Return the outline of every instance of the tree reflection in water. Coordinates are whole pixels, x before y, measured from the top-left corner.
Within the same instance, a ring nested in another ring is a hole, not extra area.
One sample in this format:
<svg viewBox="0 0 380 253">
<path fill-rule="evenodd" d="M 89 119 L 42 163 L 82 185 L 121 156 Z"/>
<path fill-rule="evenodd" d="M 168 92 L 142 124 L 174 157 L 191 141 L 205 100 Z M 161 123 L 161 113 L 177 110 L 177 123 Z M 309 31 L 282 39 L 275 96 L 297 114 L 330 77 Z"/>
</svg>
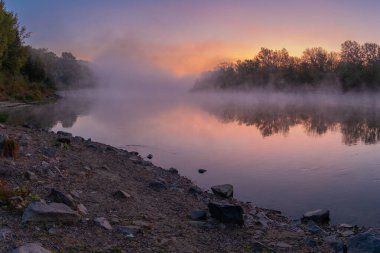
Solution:
<svg viewBox="0 0 380 253">
<path fill-rule="evenodd" d="M 270 136 L 274 134 L 282 134 L 287 135 L 293 126 L 300 125 L 304 128 L 307 134 L 315 136 L 323 135 L 330 131 L 340 131 L 343 137 L 342 140 L 345 145 L 353 145 L 362 142 L 366 144 L 374 144 L 380 141 L 380 108 L 374 106 L 334 105 L 298 104 L 297 103 L 284 105 L 262 103 L 258 104 L 250 105 L 246 103 L 231 103 L 212 105 L 208 104 L 205 109 L 218 117 L 225 123 L 232 122 L 256 127 L 261 133 L 263 137 Z"/>
</svg>

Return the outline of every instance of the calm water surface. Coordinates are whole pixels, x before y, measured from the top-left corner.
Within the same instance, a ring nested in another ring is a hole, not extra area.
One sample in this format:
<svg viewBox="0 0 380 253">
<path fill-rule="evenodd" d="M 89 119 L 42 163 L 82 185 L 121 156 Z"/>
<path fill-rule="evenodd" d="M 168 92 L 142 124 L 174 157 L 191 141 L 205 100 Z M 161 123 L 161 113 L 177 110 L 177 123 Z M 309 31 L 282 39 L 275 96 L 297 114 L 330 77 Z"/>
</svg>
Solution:
<svg viewBox="0 0 380 253">
<path fill-rule="evenodd" d="M 263 207 L 282 210 L 287 215 L 298 218 L 306 211 L 319 208 L 329 208 L 334 223 L 351 223 L 380 226 L 380 147 L 378 143 L 380 136 L 380 106 L 375 102 L 380 98 L 372 95 L 361 96 L 351 95 L 320 95 L 258 94 L 254 95 L 230 94 L 159 94 L 147 96 L 141 93 L 116 92 L 94 92 L 71 95 L 55 104 L 20 110 L 12 113 L 8 120 L 12 122 L 27 122 L 41 126 L 51 128 L 55 131 L 64 130 L 80 136 L 126 149 L 139 151 L 144 157 L 151 152 L 154 156 L 153 163 L 165 168 L 174 167 L 205 189 L 209 189 L 211 185 L 229 183 L 234 185 L 236 197 Z M 196 171 L 200 168 L 207 169 L 207 173 L 201 175 Z"/>
</svg>

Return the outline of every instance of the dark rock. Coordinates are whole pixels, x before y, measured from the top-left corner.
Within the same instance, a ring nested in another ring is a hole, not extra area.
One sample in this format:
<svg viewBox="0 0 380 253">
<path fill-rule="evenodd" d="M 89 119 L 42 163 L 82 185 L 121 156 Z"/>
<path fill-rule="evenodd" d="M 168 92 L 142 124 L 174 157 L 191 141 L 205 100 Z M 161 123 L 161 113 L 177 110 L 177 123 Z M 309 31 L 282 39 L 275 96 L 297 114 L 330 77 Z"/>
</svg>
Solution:
<svg viewBox="0 0 380 253">
<path fill-rule="evenodd" d="M 305 244 L 309 247 L 314 248 L 318 246 L 316 245 L 318 245 L 316 240 L 312 238 L 308 238 L 304 239 Z"/>
<path fill-rule="evenodd" d="M 164 190 L 168 189 L 167 188 L 167 186 L 163 183 L 159 181 L 154 181 L 149 183 L 149 187 L 157 191 Z"/>
<path fill-rule="evenodd" d="M 348 240 L 348 252 L 363 253 L 371 252 L 372 253 L 380 253 L 380 230 L 378 229 L 371 229 L 366 232 L 358 234 L 352 237 Z"/>
<path fill-rule="evenodd" d="M 55 189 L 51 189 L 50 192 L 50 193 L 47 198 L 48 201 L 59 203 L 63 203 L 73 208 L 75 207 L 75 204 L 73 198 L 69 195 L 63 193 Z"/>
<path fill-rule="evenodd" d="M 71 139 L 67 137 L 59 137 L 58 139 L 57 137 L 57 142 L 65 144 L 70 144 L 71 143 Z"/>
<path fill-rule="evenodd" d="M 192 211 L 189 216 L 191 218 L 189 219 L 196 220 L 206 220 L 207 218 L 207 211 L 201 210 L 194 210 L 196 211 Z"/>
<path fill-rule="evenodd" d="M 128 153 L 132 156 L 139 156 L 139 153 L 136 151 L 132 151 Z"/>
<path fill-rule="evenodd" d="M 72 137 L 72 134 L 67 132 L 62 131 L 58 131 L 57 134 L 63 136 L 68 137 Z"/>
<path fill-rule="evenodd" d="M 198 173 L 203 174 L 208 171 L 204 169 L 198 169 Z"/>
<path fill-rule="evenodd" d="M 153 157 L 153 155 L 152 154 L 148 154 L 147 158 L 150 159 L 154 158 Z"/>
<path fill-rule="evenodd" d="M 170 168 L 168 171 L 173 174 L 178 174 L 178 170 L 174 168 Z"/>
<path fill-rule="evenodd" d="M 32 202 L 25 210 L 22 217 L 22 222 L 25 223 L 31 222 L 44 223 L 55 222 L 70 223 L 74 223 L 79 221 L 80 217 L 78 213 L 66 205 L 62 203 L 54 203 L 48 204 L 41 202 Z"/>
<path fill-rule="evenodd" d="M 221 197 L 226 198 L 233 197 L 233 186 L 229 184 L 225 184 L 223 185 L 219 185 L 211 187 L 211 189 L 215 195 L 217 195 Z"/>
<path fill-rule="evenodd" d="M 203 192 L 203 191 L 200 187 L 196 186 L 191 186 L 189 189 L 189 193 L 196 195 L 198 194 L 202 194 Z"/>
<path fill-rule="evenodd" d="M 11 253 L 50 253 L 52 252 L 42 247 L 41 244 L 37 243 L 27 243 L 11 251 Z"/>
<path fill-rule="evenodd" d="M 329 223 L 330 219 L 329 214 L 330 214 L 328 210 L 319 209 L 317 210 L 311 211 L 304 213 L 304 214 L 301 220 L 304 222 L 313 221 L 318 224 L 324 224 Z"/>
<path fill-rule="evenodd" d="M 244 223 L 243 214 L 243 210 L 241 206 L 237 205 L 233 205 L 227 204 L 210 202 L 208 206 L 211 216 L 212 217 L 224 223 L 231 223 L 241 225 L 245 224 Z"/>
</svg>

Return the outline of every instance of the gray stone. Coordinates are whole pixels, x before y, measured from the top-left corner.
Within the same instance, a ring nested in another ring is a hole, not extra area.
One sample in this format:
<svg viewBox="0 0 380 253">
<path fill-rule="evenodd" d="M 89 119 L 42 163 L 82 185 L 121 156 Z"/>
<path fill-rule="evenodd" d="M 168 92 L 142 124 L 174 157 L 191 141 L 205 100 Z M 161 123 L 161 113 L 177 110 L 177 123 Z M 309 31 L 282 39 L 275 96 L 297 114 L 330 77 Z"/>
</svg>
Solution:
<svg viewBox="0 0 380 253">
<path fill-rule="evenodd" d="M 87 209 L 84 205 L 80 203 L 80 204 L 77 205 L 77 208 L 78 212 L 84 215 L 87 215 L 88 214 L 88 210 Z"/>
<path fill-rule="evenodd" d="M 53 188 L 54 189 L 51 189 L 50 193 L 47 198 L 47 200 L 58 203 L 64 203 L 64 204 L 73 208 L 75 207 L 75 204 L 73 199 L 71 195 L 67 194 L 64 194 L 64 193 L 57 190 Z"/>
<path fill-rule="evenodd" d="M 362 253 L 368 253 L 366 252 L 375 253 L 380 253 L 380 230 L 378 229 L 371 229 L 366 232 L 358 234 L 350 238 L 348 242 L 348 248 L 349 252 Z"/>
<path fill-rule="evenodd" d="M 31 222 L 42 223 L 56 222 L 69 223 L 74 223 L 79 221 L 80 215 L 75 211 L 66 205 L 62 203 L 54 203 L 48 204 L 40 202 L 32 202 L 25 210 L 22 217 L 22 222 L 25 223 Z"/>
<path fill-rule="evenodd" d="M 229 184 L 222 184 L 224 185 L 220 185 L 212 186 L 211 189 L 212 190 L 214 194 L 219 196 L 225 198 L 233 197 L 233 186 Z"/>
<path fill-rule="evenodd" d="M 210 202 L 208 206 L 211 216 L 212 217 L 224 223 L 230 223 L 234 224 L 243 225 L 244 223 L 243 214 L 243 210 L 241 206 L 228 204 Z"/>
<path fill-rule="evenodd" d="M 196 220 L 203 220 L 207 219 L 207 211 L 201 210 L 194 210 L 196 211 L 192 211 L 189 216 L 191 218 L 189 219 Z"/>
<path fill-rule="evenodd" d="M 330 216 L 330 214 L 328 210 L 318 209 L 316 210 L 307 212 L 303 214 L 302 221 L 304 222 L 313 221 L 318 224 L 324 224 L 329 223 L 330 219 L 329 214 Z"/>
<path fill-rule="evenodd" d="M 102 217 L 97 217 L 99 218 L 95 218 L 94 221 L 98 226 L 102 227 L 107 230 L 112 230 L 112 226 L 111 225 L 106 218 Z"/>
<path fill-rule="evenodd" d="M 137 234 L 141 233 L 141 227 L 137 226 L 120 226 L 119 228 L 118 226 L 118 231 L 122 233 L 123 234 L 124 234 L 128 237 L 134 238 Z"/>
<path fill-rule="evenodd" d="M 153 157 L 153 155 L 152 154 L 148 154 L 147 158 L 150 159 L 154 158 Z"/>
<path fill-rule="evenodd" d="M 125 192 L 126 191 L 119 190 L 115 192 L 114 191 L 113 196 L 116 198 L 122 199 L 126 199 L 131 198 L 131 195 Z"/>
<path fill-rule="evenodd" d="M 52 252 L 42 247 L 41 244 L 37 243 L 27 243 L 11 251 L 11 253 L 50 253 Z"/>
</svg>

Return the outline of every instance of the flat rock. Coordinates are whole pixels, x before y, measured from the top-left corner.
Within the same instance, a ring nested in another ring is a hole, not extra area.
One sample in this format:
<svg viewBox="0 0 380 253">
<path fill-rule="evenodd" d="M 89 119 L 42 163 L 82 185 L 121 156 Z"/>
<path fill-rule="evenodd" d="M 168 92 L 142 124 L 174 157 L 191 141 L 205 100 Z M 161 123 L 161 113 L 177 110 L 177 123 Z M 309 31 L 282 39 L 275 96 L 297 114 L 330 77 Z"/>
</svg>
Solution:
<svg viewBox="0 0 380 253">
<path fill-rule="evenodd" d="M 42 247 L 41 244 L 37 243 L 27 243 L 11 251 L 11 253 L 50 253 L 52 252 Z"/>
<path fill-rule="evenodd" d="M 112 230 L 112 226 L 111 225 L 107 219 L 103 217 L 97 217 L 99 218 L 95 218 L 94 221 L 98 226 L 102 227 L 107 230 Z"/>
<path fill-rule="evenodd" d="M 224 185 L 220 185 L 212 186 L 211 189 L 215 195 L 217 195 L 224 198 L 228 198 L 233 197 L 233 186 L 230 184 L 222 184 Z"/>
<path fill-rule="evenodd" d="M 244 223 L 243 214 L 243 210 L 241 206 L 239 205 L 235 205 L 211 202 L 208 206 L 211 216 L 212 217 L 224 223 L 230 223 L 234 224 L 243 225 Z"/>
<path fill-rule="evenodd" d="M 62 203 L 52 203 L 48 204 L 41 202 L 32 202 L 25 210 L 22 217 L 22 222 L 25 223 L 31 222 L 44 223 L 52 222 L 73 223 L 78 222 L 80 218 L 79 214 L 66 205 Z"/>
<path fill-rule="evenodd" d="M 330 212 L 327 210 L 322 209 L 318 209 L 316 210 L 310 211 L 303 214 L 303 216 L 301 220 L 304 222 L 313 221 L 318 224 L 324 224 L 329 223 L 330 219 L 329 214 L 330 216 Z"/>
</svg>

